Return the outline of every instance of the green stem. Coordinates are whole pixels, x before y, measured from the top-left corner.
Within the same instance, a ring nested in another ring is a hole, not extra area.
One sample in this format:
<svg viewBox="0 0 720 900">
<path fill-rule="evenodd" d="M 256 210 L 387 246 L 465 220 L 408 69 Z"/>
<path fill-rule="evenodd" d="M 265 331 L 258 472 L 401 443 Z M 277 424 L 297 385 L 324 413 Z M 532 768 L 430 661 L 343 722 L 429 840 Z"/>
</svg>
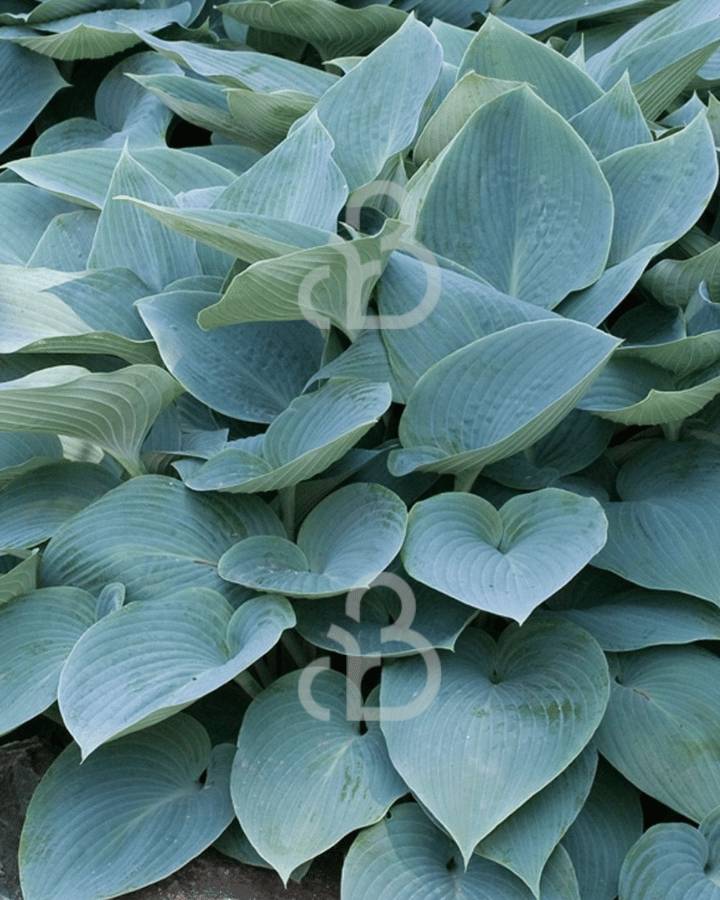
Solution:
<svg viewBox="0 0 720 900">
<path fill-rule="evenodd" d="M 281 642 L 295 664 L 300 668 L 304 668 L 313 658 L 311 652 L 306 648 L 305 643 L 293 630 L 285 630 L 281 636 Z"/>
<path fill-rule="evenodd" d="M 253 667 L 258 678 L 263 687 L 264 688 L 268 687 L 275 679 L 270 667 L 264 658 L 260 658 L 254 662 Z"/>
<path fill-rule="evenodd" d="M 252 676 L 248 670 L 244 670 L 234 677 L 234 681 L 253 699 L 259 695 L 263 690 L 262 685 Z"/>
<path fill-rule="evenodd" d="M 295 541 L 295 486 L 293 485 L 288 487 L 279 489 L 279 493 L 281 504 L 282 518 L 289 540 Z"/>
<path fill-rule="evenodd" d="M 680 419 L 667 423 L 662 423 L 662 428 L 664 436 L 667 441 L 675 442 L 679 440 L 680 434 L 684 420 Z"/>
<path fill-rule="evenodd" d="M 467 472 L 455 474 L 454 491 L 459 492 L 470 492 L 475 481 L 481 470 L 480 469 Z"/>
</svg>

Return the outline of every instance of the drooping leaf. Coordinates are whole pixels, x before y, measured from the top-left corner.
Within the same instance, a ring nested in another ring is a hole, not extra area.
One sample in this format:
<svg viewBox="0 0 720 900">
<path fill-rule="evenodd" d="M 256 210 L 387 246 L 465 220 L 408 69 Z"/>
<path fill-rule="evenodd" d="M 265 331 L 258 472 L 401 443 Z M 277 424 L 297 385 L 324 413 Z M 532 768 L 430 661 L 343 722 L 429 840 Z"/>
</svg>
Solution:
<svg viewBox="0 0 720 900">
<path fill-rule="evenodd" d="M 577 19 L 594 17 L 610 13 L 640 9 L 645 5 L 651 9 L 658 4 L 654 0 L 509 0 L 500 10 L 501 18 L 513 26 L 530 34 L 536 34 L 558 24 Z"/>
<path fill-rule="evenodd" d="M 587 744 L 604 713 L 609 693 L 609 678 L 604 655 L 593 639 L 582 630 L 547 615 L 530 621 L 520 628 L 512 626 L 503 633 L 498 644 L 480 629 L 467 629 L 456 642 L 454 654 L 440 650 L 437 671 L 430 671 L 420 656 L 398 659 L 383 668 L 381 687 L 382 726 L 392 761 L 415 795 L 453 836 L 467 864 L 477 843 L 566 768 Z M 532 768 L 518 763 L 532 758 Z"/>
<path fill-rule="evenodd" d="M 116 612 L 105 616 L 79 639 L 63 668 L 58 691 L 59 704 L 64 723 L 81 748 L 83 759 L 106 742 L 168 718 L 233 678 L 276 645 L 283 630 L 293 626 L 296 620 L 287 599 L 267 595 L 247 600 L 235 612 L 226 599 L 216 592 L 205 588 L 187 588 L 163 600 L 125 604 Z"/>
<path fill-rule="evenodd" d="M 377 484 L 357 483 L 336 490 L 317 505 L 302 523 L 295 544 L 281 537 L 248 538 L 231 547 L 221 559 L 218 571 L 223 578 L 259 590 L 276 592 L 296 597 L 317 597 L 330 596 L 359 587 L 368 587 L 395 557 L 403 542 L 407 515 L 405 504 L 391 491 Z M 358 518 L 355 514 L 358 508 L 363 508 L 363 516 Z"/>
<path fill-rule="evenodd" d="M 505 92 L 473 113 L 440 159 L 418 216 L 415 237 L 429 248 L 472 269 L 499 290 L 546 308 L 554 308 L 569 292 L 587 287 L 599 278 L 606 264 L 612 232 L 613 206 L 611 192 L 597 162 L 575 130 L 526 86 Z"/>
<path fill-rule="evenodd" d="M 21 837 L 19 857 L 21 883 L 25 900 L 90 900 L 122 894 L 154 882 L 174 872 L 212 843 L 232 820 L 233 812 L 228 786 L 234 748 L 226 743 L 212 749 L 205 729 L 191 717 L 181 714 L 101 748 L 81 765 L 79 748 L 73 743 L 55 760 L 33 796 Z"/>
<path fill-rule="evenodd" d="M 42 584 L 75 584 L 97 594 L 108 582 L 122 582 L 126 585 L 127 601 L 160 599 L 186 587 L 204 587 L 216 590 L 232 601 L 238 595 L 228 592 L 229 585 L 217 576 L 216 567 L 221 554 L 240 538 L 252 534 L 280 536 L 285 533 L 281 523 L 266 504 L 256 497 L 226 498 L 219 495 L 208 496 L 189 491 L 178 481 L 169 477 L 149 475 L 135 478 L 106 494 L 61 527 L 45 549 L 42 562 Z"/>
<path fill-rule="evenodd" d="M 348 718 L 346 692 L 352 688 L 343 675 L 325 668 L 292 672 L 280 678 L 255 699 L 244 716 L 238 739 L 238 749 L 232 772 L 231 790 L 237 817 L 255 848 L 278 872 L 285 884 L 294 868 L 335 844 L 341 837 L 358 828 L 376 822 L 408 788 L 390 763 L 382 733 L 376 722 L 370 722 L 366 732 L 361 735 L 359 723 Z"/>
</svg>

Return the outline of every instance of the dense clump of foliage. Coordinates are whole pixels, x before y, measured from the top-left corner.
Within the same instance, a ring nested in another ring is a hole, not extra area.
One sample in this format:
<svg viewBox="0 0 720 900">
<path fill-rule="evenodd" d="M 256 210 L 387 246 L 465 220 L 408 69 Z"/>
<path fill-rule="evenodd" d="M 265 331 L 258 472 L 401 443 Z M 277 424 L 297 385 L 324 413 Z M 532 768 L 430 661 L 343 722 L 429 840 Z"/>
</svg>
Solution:
<svg viewBox="0 0 720 900">
<path fill-rule="evenodd" d="M 0 14 L 1 143 L 0 211 L 0 731 L 6 737 L 41 713 L 64 725 L 69 741 L 41 782 L 29 807 L 19 855 L 24 900 L 101 900 L 159 880 L 213 844 L 229 855 L 299 880 L 315 856 L 354 834 L 343 868 L 342 900 L 656 900 L 719 900 L 720 892 L 720 265 L 716 191 L 720 134 L 720 2 L 716 0 L 342 0 L 260 2 L 8 0 Z M 652 800 L 664 811 L 643 821 Z"/>
</svg>

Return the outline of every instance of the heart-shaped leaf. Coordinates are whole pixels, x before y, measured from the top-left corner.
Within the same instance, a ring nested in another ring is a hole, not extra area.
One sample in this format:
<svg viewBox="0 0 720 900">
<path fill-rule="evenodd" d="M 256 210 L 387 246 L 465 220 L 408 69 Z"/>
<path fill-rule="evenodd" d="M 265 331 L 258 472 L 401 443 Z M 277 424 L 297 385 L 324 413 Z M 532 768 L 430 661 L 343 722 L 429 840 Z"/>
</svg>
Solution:
<svg viewBox="0 0 720 900">
<path fill-rule="evenodd" d="M 220 556 L 241 537 L 256 534 L 280 536 L 285 533 L 282 524 L 266 504 L 256 497 L 228 498 L 218 495 L 209 496 L 190 491 L 174 478 L 150 475 L 132 479 L 106 494 L 63 525 L 48 544 L 42 559 L 42 584 L 73 584 L 97 594 L 110 582 L 120 582 L 126 585 L 127 601 L 160 599 L 188 586 L 211 588 L 230 598 L 229 585 L 217 575 L 216 568 Z"/>
<path fill-rule="evenodd" d="M 598 748 L 611 764 L 641 790 L 696 822 L 720 805 L 720 775 L 716 763 L 720 749 L 720 704 L 716 687 L 720 671 L 720 658 L 698 646 L 671 646 L 651 648 L 617 655 L 611 667 L 614 679 L 607 711 L 597 735 Z M 666 777 L 669 770 L 673 772 L 673 779 Z"/>
<path fill-rule="evenodd" d="M 661 896 L 667 900 L 720 900 L 720 807 L 703 819 L 697 829 L 683 823 L 662 823 L 649 828 L 630 850 L 621 870 L 619 889 L 620 900 L 638 900 L 646 896 Z"/>
<path fill-rule="evenodd" d="M 380 697 L 382 710 L 381 726 L 386 738 L 391 760 L 411 789 L 456 841 L 467 864 L 477 843 L 566 768 L 590 740 L 605 711 L 610 688 L 606 660 L 598 645 L 586 632 L 552 617 L 544 616 L 505 630 L 497 644 L 483 631 L 468 628 L 456 642 L 454 653 L 439 651 L 440 671 L 429 672 L 421 657 L 395 659 L 383 668 Z M 412 701 L 414 717 L 403 719 Z M 519 761 L 533 759 L 533 767 L 523 766 Z"/>
<path fill-rule="evenodd" d="M 428 370 L 413 388 L 399 423 L 399 437 L 404 449 L 391 453 L 388 466 L 393 474 L 402 475 L 416 469 L 457 473 L 478 471 L 486 465 L 525 449 L 553 429 L 576 404 L 598 375 L 616 346 L 616 341 L 594 328 L 566 320 L 553 318 L 547 321 L 525 322 L 488 335 L 447 356 Z"/>
<path fill-rule="evenodd" d="M 408 531 L 402 554 L 405 567 L 413 577 L 471 606 L 523 622 L 538 605 L 557 591 L 592 559 L 605 542 L 607 523 L 600 504 L 596 500 L 554 488 L 548 488 L 512 498 L 498 511 L 490 502 L 476 495 L 461 493 L 438 494 L 413 506 L 408 519 Z"/>
<path fill-rule="evenodd" d="M 0 711 L 0 733 L 4 734 L 41 713 L 57 699 L 58 684 L 61 670 L 77 640 L 95 621 L 95 597 L 83 590 L 72 587 L 53 587 L 33 590 L 15 597 L 0 605 L 0 693 L 3 699 Z"/>
<path fill-rule="evenodd" d="M 295 867 L 335 844 L 342 837 L 354 829 L 376 822 L 407 788 L 390 762 L 383 736 L 376 722 L 369 723 L 367 731 L 361 735 L 359 722 L 348 720 L 346 691 L 351 688 L 342 674 L 328 669 L 317 668 L 285 674 L 254 700 L 244 716 L 238 739 L 238 749 L 232 772 L 231 790 L 237 816 L 254 847 L 278 872 L 285 883 Z"/>
<path fill-rule="evenodd" d="M 208 735 L 199 723 L 187 715 L 181 714 L 101 748 L 81 765 L 79 748 L 73 743 L 52 764 L 32 797 L 21 836 L 19 856 L 21 884 L 25 900 L 93 900 L 120 895 L 164 878 L 198 855 L 220 835 L 234 817 L 228 784 L 234 748 L 226 743 L 211 749 Z"/>
<path fill-rule="evenodd" d="M 218 571 L 222 578 L 262 591 L 270 591 L 297 597 L 317 597 L 330 596 L 359 587 L 367 587 L 394 558 L 401 547 L 405 532 L 407 513 L 405 505 L 393 492 L 378 484 L 356 483 L 336 490 L 317 505 L 306 518 L 299 531 L 296 545 L 284 538 L 267 536 L 245 539 L 229 549 L 221 558 Z"/>
<path fill-rule="evenodd" d="M 267 596 L 248 599 L 235 612 L 223 596 L 206 588 L 189 588 L 169 598 L 148 603 L 132 603 L 101 619 L 75 646 L 63 669 L 58 696 L 63 721 L 81 748 L 83 758 L 111 739 L 167 718 L 233 678 L 273 647 L 283 631 L 296 623 L 290 604 L 283 598 Z"/>
</svg>

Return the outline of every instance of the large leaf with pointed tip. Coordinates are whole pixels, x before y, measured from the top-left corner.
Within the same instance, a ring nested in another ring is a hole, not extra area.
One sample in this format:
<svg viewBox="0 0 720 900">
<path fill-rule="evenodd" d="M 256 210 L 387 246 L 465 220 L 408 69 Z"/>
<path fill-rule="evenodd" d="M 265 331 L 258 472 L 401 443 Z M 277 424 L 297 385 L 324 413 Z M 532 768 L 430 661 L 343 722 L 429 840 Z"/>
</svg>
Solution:
<svg viewBox="0 0 720 900">
<path fill-rule="evenodd" d="M 100 214 L 94 210 L 82 209 L 57 215 L 49 224 L 28 261 L 29 268 L 41 266 L 71 272 L 76 272 L 86 269 L 88 260 Z"/>
<path fill-rule="evenodd" d="M 567 320 L 525 322 L 488 335 L 447 356 L 429 369 L 419 380 L 411 392 L 399 423 L 399 437 L 404 449 L 391 452 L 389 463 L 390 471 L 399 476 L 416 469 L 456 473 L 475 470 L 525 449 L 553 429 L 576 404 L 597 377 L 617 344 L 612 338 L 589 326 Z"/>
<path fill-rule="evenodd" d="M 223 596 L 206 588 L 187 588 L 168 598 L 150 603 L 134 602 L 104 617 L 77 642 L 63 669 L 58 690 L 59 704 L 64 723 L 81 748 L 83 758 L 108 741 L 167 718 L 234 678 L 277 644 L 283 630 L 295 625 L 295 618 L 287 599 L 267 595 L 247 600 L 235 612 Z"/>
<path fill-rule="evenodd" d="M 630 850 L 621 870 L 619 885 L 620 900 L 639 900 L 647 896 L 661 896 L 667 900 L 720 900 L 720 807 L 704 817 L 697 829 L 685 823 L 660 823 L 648 829 Z"/>
<path fill-rule="evenodd" d="M 622 654 L 611 659 L 612 691 L 605 716 L 597 733 L 597 747 L 606 759 L 640 790 L 694 821 L 698 822 L 720 805 L 720 774 L 717 763 L 720 746 L 720 700 L 717 689 L 720 672 L 720 658 L 699 646 L 652 647 Z"/>
<path fill-rule="evenodd" d="M 458 492 L 437 495 L 415 504 L 410 511 L 407 534 L 402 553 L 404 567 L 416 579 L 473 607 L 511 618 L 522 623 L 538 605 L 557 591 L 590 561 L 605 543 L 607 524 L 601 505 L 595 500 L 555 488 L 544 489 L 512 498 L 498 510 L 488 501 L 476 495 Z"/>
<path fill-rule="evenodd" d="M 340 838 L 354 830 L 378 821 L 394 801 L 408 790 L 390 762 L 378 723 L 372 721 L 361 735 L 359 722 L 348 719 L 346 693 L 352 687 L 341 673 L 320 668 L 313 672 L 309 685 L 305 685 L 307 670 L 292 672 L 280 678 L 255 699 L 244 716 L 238 737 L 238 748 L 232 772 L 231 789 L 237 817 L 255 849 L 276 869 L 285 883 L 295 867 L 334 845 Z"/>
<path fill-rule="evenodd" d="M 592 788 L 583 807 L 563 838 L 562 845 L 570 856 L 580 889 L 581 900 L 614 900 L 618 892 L 618 879 L 622 863 L 630 847 L 641 835 L 643 828 L 643 815 L 639 794 L 621 775 L 600 757 Z"/>
<path fill-rule="evenodd" d="M 383 821 L 360 832 L 348 851 L 342 873 L 342 896 L 348 900 L 363 900 L 369 896 L 379 900 L 414 900 L 419 897 L 438 900 L 531 900 L 535 896 L 519 878 L 506 868 L 477 854 L 473 853 L 465 869 L 453 841 L 439 830 L 426 816 L 418 804 L 406 803 L 394 807 Z M 550 858 L 544 870 L 539 893 L 540 900 L 580 900 L 571 862 L 560 846 Z"/>
<path fill-rule="evenodd" d="M 720 365 L 716 364 L 682 377 L 674 377 L 665 369 L 648 362 L 628 356 L 618 357 L 610 361 L 578 405 L 582 409 L 626 425 L 649 425 L 679 421 L 696 413 L 720 392 Z"/>
<path fill-rule="evenodd" d="M 47 587 L 22 594 L 0 605 L 0 690 L 3 699 L 0 711 L 0 733 L 4 734 L 40 714 L 56 700 L 60 673 L 73 647 L 81 636 L 95 621 L 96 599 L 86 591 L 73 587 Z"/>
<path fill-rule="evenodd" d="M 51 34 L 38 33 L 32 29 L 17 28 L 8 38 L 18 44 L 40 54 L 62 60 L 94 59 L 111 56 L 138 43 L 139 39 L 130 29 L 158 31 L 174 23 L 187 25 L 193 16 L 193 9 L 190 2 L 183 2 L 173 5 L 164 5 L 153 8 L 123 8 L 99 9 L 44 22 L 39 28 Z"/>
<path fill-rule="evenodd" d="M 589 286 L 600 277 L 606 264 L 613 226 L 613 202 L 610 190 L 595 158 L 573 128 L 527 86 L 508 91 L 475 111 L 440 158 L 419 212 L 415 235 L 425 246 L 470 268 L 501 291 L 546 308 L 554 308 L 569 292 Z"/>
<path fill-rule="evenodd" d="M 133 205 L 115 199 L 117 195 L 131 196 L 162 205 L 173 205 L 172 193 L 146 169 L 134 160 L 127 151 L 123 150 L 110 182 L 107 201 L 102 210 L 88 264 L 90 268 L 110 268 L 114 266 L 124 266 L 130 269 L 153 291 L 160 291 L 169 283 L 179 278 L 200 274 L 200 268 L 192 241 L 176 232 L 163 227 L 141 212 Z"/>
<path fill-rule="evenodd" d="M 22 430 L 42 434 L 61 434 L 85 439 L 97 445 L 118 460 L 130 473 L 137 474 L 142 471 L 139 455 L 141 445 L 150 426 L 157 416 L 183 389 L 162 367 L 147 365 L 134 365 L 112 372 L 89 373 L 78 367 L 62 366 L 41 370 L 19 379 L 0 384 L 0 429 L 8 431 Z"/>
<path fill-rule="evenodd" d="M 493 78 L 527 82 L 541 98 L 563 116 L 568 118 L 591 104 L 602 96 L 602 91 L 592 79 L 570 61 L 547 45 L 529 37 L 497 18 L 490 16 L 485 22 L 466 51 L 458 70 L 458 79 L 470 71 Z"/>
<path fill-rule="evenodd" d="M 377 5 L 351 10 L 328 0 L 283 0 L 273 3 L 252 0 L 252 2 L 226 3 L 219 7 L 223 13 L 246 25 L 266 31 L 288 35 L 308 42 L 316 48 L 324 60 L 342 56 L 364 54 L 391 36 L 405 21 L 407 14 L 397 9 Z"/>
<path fill-rule="evenodd" d="M 552 312 L 501 293 L 489 285 L 450 269 L 437 266 L 423 256 L 396 252 L 391 255 L 377 288 L 377 303 L 380 316 L 382 338 L 393 373 L 401 390 L 401 402 L 405 400 L 420 377 L 434 364 L 476 339 L 522 322 L 554 318 Z"/>
<path fill-rule="evenodd" d="M 0 263 L 24 265 L 28 262 L 49 223 L 58 215 L 70 212 L 77 207 L 33 185 L 21 183 L 3 183 L 0 187 L 0 201 L 5 212 L 0 223 Z"/>
<path fill-rule="evenodd" d="M 713 498 L 720 487 L 720 450 L 708 442 L 691 440 L 671 443 L 654 441 L 623 465 L 617 476 L 616 489 L 618 501 L 603 503 L 609 525 L 607 542 L 592 564 L 612 571 L 643 587 L 684 592 L 720 605 L 720 561 L 715 549 L 720 539 Z"/>
<path fill-rule="evenodd" d="M 127 600 L 151 600 L 174 594 L 178 589 L 191 586 L 213 588 L 232 600 L 228 584 L 216 575 L 217 561 L 227 548 L 248 535 L 283 535 L 285 530 L 267 505 L 256 497 L 226 498 L 220 495 L 209 496 L 189 491 L 178 481 L 169 477 L 149 475 L 135 478 L 106 494 L 62 526 L 51 540 L 43 555 L 41 577 L 43 585 L 72 583 L 97 594 L 108 582 L 118 581 L 126 585 Z"/>
<path fill-rule="evenodd" d="M 107 469 L 94 464 L 59 460 L 17 477 L 0 495 L 0 547 L 12 549 L 30 548 L 48 540 L 65 521 L 103 494 L 120 484 L 119 478 Z"/>
<path fill-rule="evenodd" d="M 61 197 L 94 209 L 103 209 L 111 180 L 123 151 L 113 148 L 89 148 L 55 153 L 45 156 L 31 157 L 7 163 L 8 167 L 27 181 Z M 150 171 L 173 195 L 193 189 L 229 184 L 235 177 L 232 172 L 211 161 L 182 150 L 165 147 L 134 150 L 132 156 L 136 163 Z"/>
<path fill-rule="evenodd" d="M 244 322 L 305 319 L 321 329 L 334 324 L 353 338 L 367 323 L 366 312 L 371 293 L 391 253 L 399 243 L 406 226 L 394 220 L 387 220 L 383 230 L 376 235 L 356 238 L 350 241 L 297 251 L 281 257 L 255 263 L 234 277 L 219 301 L 199 313 L 197 322 L 205 329 Z"/>
<path fill-rule="evenodd" d="M 456 841 L 467 864 L 476 845 L 520 806 L 564 771 L 590 740 L 605 711 L 609 692 L 609 678 L 604 655 L 594 640 L 581 629 L 548 615 L 505 630 L 497 644 L 480 629 L 467 629 L 456 642 L 454 653 L 439 651 L 439 671 L 430 672 L 420 656 L 395 659 L 383 668 L 381 686 L 382 726 L 392 761 L 415 795 Z M 405 719 L 412 701 L 416 715 Z M 521 763 L 532 758 L 532 768 Z"/>
<path fill-rule="evenodd" d="M 208 292 L 184 290 L 167 292 L 141 300 L 138 309 L 155 340 L 168 370 L 192 394 L 213 409 L 243 421 L 269 422 L 276 418 L 300 393 L 319 366 L 324 343 L 318 330 L 308 323 L 263 322 L 232 325 L 208 332 L 199 329 L 196 315 L 217 296 Z"/>
<path fill-rule="evenodd" d="M 254 537 L 240 541 L 222 556 L 218 570 L 222 578 L 259 590 L 276 592 L 297 597 L 316 597 L 331 596 L 358 587 L 367 587 L 394 558 L 401 547 L 405 532 L 407 513 L 405 505 L 393 492 L 377 484 L 355 483 L 336 490 L 318 504 L 305 519 L 299 530 L 296 544 L 280 537 Z"/>
<path fill-rule="evenodd" d="M 646 6 L 651 9 L 657 5 L 657 0 L 510 0 L 500 9 L 503 20 L 529 34 L 535 34 L 564 22 L 598 16 L 619 11 L 634 11 Z"/>
<path fill-rule="evenodd" d="M 714 140 L 705 115 L 701 114 L 685 128 L 662 139 L 617 151 L 600 162 L 601 169 L 612 191 L 615 214 L 608 264 L 613 265 L 633 256 L 645 247 L 655 246 L 657 252 L 667 247 L 684 234 L 697 220 L 705 208 L 717 183 L 718 169 Z"/>
<path fill-rule="evenodd" d="M 313 110 L 335 141 L 334 158 L 346 178 L 351 191 L 376 178 L 389 158 L 407 147 L 414 137 L 425 101 L 434 85 L 442 64 L 442 50 L 431 31 L 411 16 L 395 33 L 325 92 Z"/>
<path fill-rule="evenodd" d="M 569 122 L 582 138 L 599 161 L 612 154 L 629 147 L 652 142 L 652 135 L 631 87 L 627 71 L 613 87 L 591 104 L 570 118 Z"/>
<path fill-rule="evenodd" d="M 67 85 L 51 60 L 41 59 L 36 54 L 3 39 L 0 43 L 0 133 L 0 149 L 4 151 L 27 129 L 56 92 Z"/>
<path fill-rule="evenodd" d="M 255 148 L 260 152 L 267 153 L 286 138 L 288 131 L 293 123 L 311 110 L 315 103 L 315 98 L 295 91 L 281 91 L 270 93 L 265 93 L 238 88 L 228 88 L 225 93 L 232 121 L 233 133 L 244 146 Z"/>
<path fill-rule="evenodd" d="M 557 845 L 583 806 L 591 788 L 598 761 L 597 751 L 590 745 L 557 778 L 527 801 L 477 845 L 475 853 L 499 863 L 517 875 L 531 890 L 535 897 L 542 897 L 541 886 L 544 869 Z"/>
<path fill-rule="evenodd" d="M 203 463 L 195 461 L 180 462 L 176 466 L 186 485 L 194 490 L 216 490 L 247 493 L 285 488 L 307 480 L 325 469 L 346 454 L 389 408 L 392 398 L 388 384 L 344 379 L 332 379 L 319 390 L 296 398 L 270 425 L 257 447 L 254 437 L 250 448 L 242 440 Z"/>
<path fill-rule="evenodd" d="M 19 858 L 21 884 L 25 900 L 93 900 L 120 895 L 154 882 L 176 871 L 210 845 L 232 821 L 233 811 L 228 786 L 234 748 L 226 743 L 212 748 L 206 730 L 192 717 L 181 714 L 101 748 L 81 765 L 79 748 L 73 743 L 52 763 L 33 796 L 21 836 Z"/>
</svg>

